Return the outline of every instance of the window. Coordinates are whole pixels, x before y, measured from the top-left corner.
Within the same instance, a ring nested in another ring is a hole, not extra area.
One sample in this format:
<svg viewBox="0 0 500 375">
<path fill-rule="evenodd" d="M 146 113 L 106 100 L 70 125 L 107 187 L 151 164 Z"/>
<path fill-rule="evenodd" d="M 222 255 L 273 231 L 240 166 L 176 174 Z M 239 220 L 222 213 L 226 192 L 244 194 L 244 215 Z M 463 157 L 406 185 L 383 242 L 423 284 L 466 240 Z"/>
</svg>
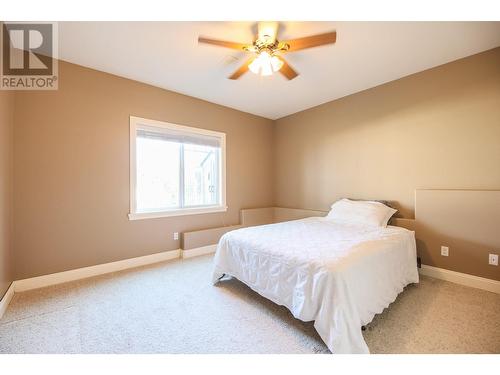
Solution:
<svg viewBox="0 0 500 375">
<path fill-rule="evenodd" d="M 131 220 L 139 219 L 226 211 L 225 194 L 225 134 L 216 132 L 130 116 L 130 148 L 131 158 L 130 162 L 131 212 L 129 216 Z"/>
</svg>

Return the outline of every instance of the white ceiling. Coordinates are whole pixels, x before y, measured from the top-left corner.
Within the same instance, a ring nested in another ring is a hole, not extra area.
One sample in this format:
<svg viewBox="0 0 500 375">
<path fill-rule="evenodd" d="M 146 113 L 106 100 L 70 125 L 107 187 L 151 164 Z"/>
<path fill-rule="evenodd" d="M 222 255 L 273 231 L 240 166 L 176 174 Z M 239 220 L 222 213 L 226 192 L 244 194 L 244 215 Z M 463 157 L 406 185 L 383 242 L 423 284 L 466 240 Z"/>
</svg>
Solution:
<svg viewBox="0 0 500 375">
<path fill-rule="evenodd" d="M 300 37 L 333 30 L 337 30 L 337 44 L 314 48 L 286 55 L 286 59 L 301 75 L 289 82 L 280 73 L 269 77 L 259 77 L 249 72 L 236 82 L 226 78 L 244 61 L 245 53 L 208 45 L 197 45 L 198 35 L 246 43 L 252 42 L 256 24 L 249 22 L 60 22 L 59 27 L 59 56 L 63 60 L 146 83 L 268 118 L 275 119 L 439 65 L 492 48 L 500 46 L 500 22 L 282 22 L 278 37 L 282 40 Z"/>
</svg>

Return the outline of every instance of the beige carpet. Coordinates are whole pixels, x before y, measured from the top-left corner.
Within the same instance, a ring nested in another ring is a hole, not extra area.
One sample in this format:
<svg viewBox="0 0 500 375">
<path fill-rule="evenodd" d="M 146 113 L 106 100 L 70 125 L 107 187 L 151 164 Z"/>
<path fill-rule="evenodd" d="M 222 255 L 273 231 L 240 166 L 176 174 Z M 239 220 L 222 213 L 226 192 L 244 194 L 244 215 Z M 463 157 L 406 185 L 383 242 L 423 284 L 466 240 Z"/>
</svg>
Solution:
<svg viewBox="0 0 500 375">
<path fill-rule="evenodd" d="M 186 260 L 170 262 L 17 294 L 0 323 L 0 353 L 329 353 L 310 322 L 304 323 L 293 318 L 286 308 L 278 306 L 263 298 L 236 280 L 225 281 L 216 287 L 210 285 L 211 255 Z M 424 277 L 420 284 L 409 286 L 389 308 L 373 320 L 364 336 L 372 353 L 500 353 L 500 295 Z"/>
</svg>

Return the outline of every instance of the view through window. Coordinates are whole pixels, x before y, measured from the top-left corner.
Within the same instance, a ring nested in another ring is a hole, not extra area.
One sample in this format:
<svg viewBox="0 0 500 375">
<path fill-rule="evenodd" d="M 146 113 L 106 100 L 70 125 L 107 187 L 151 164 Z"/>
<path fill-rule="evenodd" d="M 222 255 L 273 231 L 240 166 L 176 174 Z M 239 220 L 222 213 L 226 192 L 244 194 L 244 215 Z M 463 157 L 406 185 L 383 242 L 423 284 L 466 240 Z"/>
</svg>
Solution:
<svg viewBox="0 0 500 375">
<path fill-rule="evenodd" d="M 215 207 L 224 208 L 222 159 L 223 155 L 224 137 L 223 133 L 218 133 L 176 125 L 163 123 L 152 126 L 145 121 L 131 121 L 134 151 L 136 156 L 131 160 L 135 163 L 135 176 L 133 210 L 135 214 L 166 212 L 188 209 L 194 210 Z"/>
</svg>

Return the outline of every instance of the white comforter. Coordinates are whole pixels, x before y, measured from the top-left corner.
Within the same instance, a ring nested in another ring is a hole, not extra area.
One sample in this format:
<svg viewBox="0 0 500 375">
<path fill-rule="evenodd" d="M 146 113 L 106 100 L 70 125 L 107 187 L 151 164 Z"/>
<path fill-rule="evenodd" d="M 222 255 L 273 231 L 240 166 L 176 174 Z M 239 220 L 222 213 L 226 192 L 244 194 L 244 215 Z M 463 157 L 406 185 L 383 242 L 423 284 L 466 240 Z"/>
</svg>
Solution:
<svg viewBox="0 0 500 375">
<path fill-rule="evenodd" d="M 377 313 L 381 313 L 397 296 L 407 284 L 419 282 L 416 261 L 416 250 L 414 232 L 399 227 L 369 228 L 335 223 L 324 218 L 315 217 L 299 220 L 240 229 L 225 234 L 219 242 L 214 262 L 213 283 L 217 282 L 223 274 L 235 277 L 263 296 L 280 305 L 286 306 L 296 318 L 305 321 L 315 321 L 314 326 L 332 353 L 370 353 L 361 332 L 361 326 L 369 323 Z"/>
</svg>

